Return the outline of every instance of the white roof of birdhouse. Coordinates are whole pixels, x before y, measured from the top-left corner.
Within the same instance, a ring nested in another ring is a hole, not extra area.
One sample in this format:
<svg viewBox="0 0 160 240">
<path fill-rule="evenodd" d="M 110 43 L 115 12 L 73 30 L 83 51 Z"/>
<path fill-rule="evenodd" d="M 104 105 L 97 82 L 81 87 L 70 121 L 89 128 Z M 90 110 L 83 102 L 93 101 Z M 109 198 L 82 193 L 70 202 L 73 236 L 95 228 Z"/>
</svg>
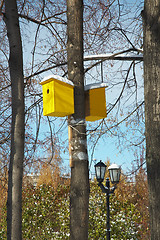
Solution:
<svg viewBox="0 0 160 240">
<path fill-rule="evenodd" d="M 107 87 L 107 83 L 103 82 L 101 83 L 96 83 L 85 85 L 84 90 L 85 88 L 85 91 L 97 88 L 106 88 Z"/>
<path fill-rule="evenodd" d="M 51 75 L 44 77 L 44 78 L 40 83 L 40 84 L 44 84 L 42 83 L 48 80 L 53 78 L 54 79 L 68 84 L 74 86 L 73 82 L 64 77 L 62 77 L 58 75 Z"/>
<path fill-rule="evenodd" d="M 47 81 L 50 79 L 54 79 L 68 84 L 74 86 L 73 82 L 65 77 L 62 77 L 58 75 L 49 75 L 45 77 L 44 77 L 42 81 L 39 83 L 42 85 Z M 95 83 L 89 84 L 84 86 L 84 89 L 85 91 L 98 88 L 103 88 L 107 87 L 107 83 L 103 82 L 101 83 Z"/>
</svg>

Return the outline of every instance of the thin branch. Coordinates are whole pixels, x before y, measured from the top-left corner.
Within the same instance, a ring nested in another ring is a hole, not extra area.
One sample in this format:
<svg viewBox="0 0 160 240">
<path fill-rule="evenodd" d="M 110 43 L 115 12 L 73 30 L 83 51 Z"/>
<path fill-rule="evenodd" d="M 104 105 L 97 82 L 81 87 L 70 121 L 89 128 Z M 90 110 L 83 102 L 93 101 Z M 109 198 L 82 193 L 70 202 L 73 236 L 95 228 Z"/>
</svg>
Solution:
<svg viewBox="0 0 160 240">
<path fill-rule="evenodd" d="M 110 127 L 111 128 L 106 129 L 108 130 L 103 133 L 103 134 L 107 132 L 107 131 L 112 129 L 113 128 L 117 127 L 118 126 L 125 121 L 139 109 L 144 103 L 144 101 L 142 101 L 142 103 L 137 106 L 132 112 L 119 122 L 115 125 Z"/>
<path fill-rule="evenodd" d="M 109 60 L 116 60 L 131 61 L 135 60 L 139 61 L 143 61 L 143 57 L 142 53 L 141 55 L 123 55 L 121 54 L 127 53 L 133 51 L 137 51 L 139 54 L 140 50 L 139 49 L 131 48 L 129 49 L 127 49 L 127 50 L 112 54 L 101 54 L 86 56 L 84 56 L 84 61 L 99 60 L 104 60 L 102 61 Z"/>
<path fill-rule="evenodd" d="M 127 81 L 131 68 L 134 63 L 135 62 L 132 62 L 127 72 L 127 73 L 124 84 L 123 83 L 123 87 L 119 96 L 116 101 L 113 105 L 112 107 L 108 112 L 108 113 L 111 112 L 111 111 L 117 104 L 122 96 L 123 93 L 126 85 Z"/>
</svg>

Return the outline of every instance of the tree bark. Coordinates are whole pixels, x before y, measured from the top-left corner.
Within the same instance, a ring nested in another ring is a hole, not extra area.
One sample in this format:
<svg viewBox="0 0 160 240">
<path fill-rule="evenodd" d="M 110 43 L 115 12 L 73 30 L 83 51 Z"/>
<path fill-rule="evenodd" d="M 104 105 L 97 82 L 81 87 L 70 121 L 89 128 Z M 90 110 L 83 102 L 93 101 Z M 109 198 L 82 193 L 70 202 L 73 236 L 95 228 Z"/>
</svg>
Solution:
<svg viewBox="0 0 160 240">
<path fill-rule="evenodd" d="M 84 84 L 84 78 L 83 55 L 83 0 L 67 0 L 67 25 L 68 41 L 67 45 L 68 63 L 68 78 L 73 81 L 74 85 L 74 93 L 75 113 L 70 117 L 68 121 L 70 136 L 70 150 L 71 172 L 71 180 L 70 203 L 70 240 L 84 240 L 88 239 L 88 216 L 89 194 L 89 176 L 88 165 L 87 142 L 86 132 L 85 113 Z"/>
<path fill-rule="evenodd" d="M 5 12 L 4 17 L 6 24 L 10 50 L 9 62 L 10 76 L 11 80 L 12 98 L 12 114 L 11 137 L 11 148 L 9 170 L 8 188 L 7 211 L 7 240 L 22 240 L 22 187 L 23 169 L 24 147 L 24 88 L 23 65 L 22 46 L 20 30 L 16 0 L 5 0 Z"/>
<path fill-rule="evenodd" d="M 160 239 L 160 176 L 160 1 L 149 0 L 145 0 L 143 15 L 144 27 L 144 83 L 145 105 L 145 117 L 146 139 L 146 157 L 147 165 L 148 183 L 149 189 L 150 211 L 151 235 L 151 239 L 154 240 Z"/>
</svg>

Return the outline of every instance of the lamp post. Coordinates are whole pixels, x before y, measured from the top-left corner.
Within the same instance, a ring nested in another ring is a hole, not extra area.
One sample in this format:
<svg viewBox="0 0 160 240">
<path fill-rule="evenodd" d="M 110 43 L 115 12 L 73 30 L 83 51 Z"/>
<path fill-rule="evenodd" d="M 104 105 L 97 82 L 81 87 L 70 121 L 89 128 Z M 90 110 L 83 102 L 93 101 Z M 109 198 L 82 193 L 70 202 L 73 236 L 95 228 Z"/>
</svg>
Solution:
<svg viewBox="0 0 160 240">
<path fill-rule="evenodd" d="M 106 170 L 106 165 L 101 161 L 95 165 L 95 168 L 96 176 L 98 183 L 98 187 L 99 185 L 102 191 L 102 192 L 106 193 L 106 197 L 107 211 L 107 240 L 110 240 L 110 215 L 109 200 L 110 194 L 112 194 L 116 188 L 118 183 L 119 183 L 121 171 L 121 168 L 116 164 L 112 164 L 112 165 L 108 167 L 109 172 L 111 181 L 114 185 L 111 189 L 110 186 L 110 181 L 108 177 L 106 180 L 106 186 L 105 186 L 101 183 L 103 182 Z"/>
</svg>

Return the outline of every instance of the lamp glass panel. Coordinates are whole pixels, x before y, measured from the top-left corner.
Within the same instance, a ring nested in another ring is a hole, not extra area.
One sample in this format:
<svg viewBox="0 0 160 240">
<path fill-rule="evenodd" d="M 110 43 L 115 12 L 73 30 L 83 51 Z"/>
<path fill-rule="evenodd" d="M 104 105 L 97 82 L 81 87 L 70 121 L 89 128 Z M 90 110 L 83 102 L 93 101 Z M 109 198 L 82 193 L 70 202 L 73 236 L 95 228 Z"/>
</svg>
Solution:
<svg viewBox="0 0 160 240">
<path fill-rule="evenodd" d="M 100 173 L 101 167 L 96 167 L 96 175 L 97 179 L 100 179 L 101 177 L 101 171 Z"/>
<path fill-rule="evenodd" d="M 115 183 L 113 182 L 119 182 L 120 174 L 120 170 L 118 169 L 111 169 L 109 170 L 110 174 L 111 182 Z"/>
<path fill-rule="evenodd" d="M 101 167 L 101 179 L 104 179 L 105 174 L 106 170 L 106 167 Z"/>
</svg>

